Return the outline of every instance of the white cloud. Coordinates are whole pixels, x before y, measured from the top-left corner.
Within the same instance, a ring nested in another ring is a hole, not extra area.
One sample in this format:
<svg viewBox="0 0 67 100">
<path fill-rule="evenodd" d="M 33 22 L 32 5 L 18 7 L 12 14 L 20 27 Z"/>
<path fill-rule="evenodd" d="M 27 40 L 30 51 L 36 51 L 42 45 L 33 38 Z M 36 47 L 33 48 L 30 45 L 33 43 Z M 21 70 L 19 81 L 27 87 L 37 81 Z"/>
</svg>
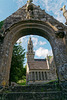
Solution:
<svg viewBox="0 0 67 100">
<path fill-rule="evenodd" d="M 36 5 L 38 5 L 38 2 L 41 0 L 33 0 L 33 3 Z"/>
<path fill-rule="evenodd" d="M 40 41 L 40 43 L 39 41 L 40 45 L 45 45 L 47 43 L 45 42 Z"/>
<path fill-rule="evenodd" d="M 52 15 L 58 20 L 62 22 L 65 22 L 65 18 L 63 16 L 62 11 L 61 13 L 60 9 L 64 4 L 67 5 L 67 0 L 62 1 L 64 0 L 40 0 L 40 3 L 42 6 L 43 9 L 45 6 L 46 13 L 48 10 L 48 13 Z"/>
<path fill-rule="evenodd" d="M 21 45 L 25 45 L 23 44 L 27 43 L 27 37 L 25 36 L 23 37 L 21 37 L 17 42 L 17 43 L 21 43 Z"/>
<path fill-rule="evenodd" d="M 52 55 L 52 50 L 50 50 L 40 47 L 40 48 L 36 50 L 36 53 L 35 51 L 36 56 L 40 57 L 44 57 L 44 58 L 48 56 L 46 55 Z"/>
<path fill-rule="evenodd" d="M 27 0 L 17 0 L 17 2 L 18 8 L 22 7 L 26 2 L 27 4 Z"/>
<path fill-rule="evenodd" d="M 32 36 L 32 39 L 34 47 L 36 47 L 38 43 L 38 38 L 36 38 Z"/>
<path fill-rule="evenodd" d="M 22 43 L 27 42 L 27 40 L 28 40 L 26 36 L 25 36 L 23 37 L 22 38 Z"/>
<path fill-rule="evenodd" d="M 22 42 L 22 38 L 20 38 L 17 42 L 17 43 L 21 43 Z"/>
</svg>

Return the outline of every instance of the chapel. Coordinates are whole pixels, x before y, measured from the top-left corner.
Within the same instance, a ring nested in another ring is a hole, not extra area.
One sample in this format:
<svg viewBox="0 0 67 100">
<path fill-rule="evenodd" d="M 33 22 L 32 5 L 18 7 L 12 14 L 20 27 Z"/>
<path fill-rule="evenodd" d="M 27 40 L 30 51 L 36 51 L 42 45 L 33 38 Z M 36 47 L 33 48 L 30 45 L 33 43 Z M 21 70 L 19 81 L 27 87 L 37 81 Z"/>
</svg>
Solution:
<svg viewBox="0 0 67 100">
<path fill-rule="evenodd" d="M 27 50 L 27 62 L 26 77 L 26 82 L 28 85 L 33 84 L 43 84 L 50 81 L 50 80 L 54 80 L 57 79 L 56 68 L 53 58 L 52 56 L 50 60 L 48 55 L 46 59 L 34 59 L 35 53 L 33 50 L 33 43 L 31 39 L 31 36 L 28 41 Z"/>
</svg>

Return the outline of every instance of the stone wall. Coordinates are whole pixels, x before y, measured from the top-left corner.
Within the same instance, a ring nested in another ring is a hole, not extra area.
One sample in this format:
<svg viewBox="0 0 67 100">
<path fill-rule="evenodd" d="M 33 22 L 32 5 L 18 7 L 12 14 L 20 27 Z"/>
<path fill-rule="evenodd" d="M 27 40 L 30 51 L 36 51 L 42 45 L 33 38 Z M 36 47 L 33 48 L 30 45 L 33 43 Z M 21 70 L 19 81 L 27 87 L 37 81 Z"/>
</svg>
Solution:
<svg viewBox="0 0 67 100">
<path fill-rule="evenodd" d="M 40 93 L 42 92 L 38 93 L 32 92 L 34 93 L 12 93 L 4 94 L 4 97 L 2 97 L 6 99 L 4 100 L 59 100 L 57 99 L 62 100 L 62 96 L 61 98 L 62 94 L 61 92 L 52 92 Z M 64 100 L 64 99 L 63 98 L 63 100 Z"/>
<path fill-rule="evenodd" d="M 28 81 L 27 79 L 29 85 L 30 84 L 44 84 L 52 80 L 56 80 L 57 78 L 56 72 L 54 68 L 54 71 L 52 68 L 52 71 L 49 69 L 45 70 L 30 70 L 28 76 Z"/>
</svg>

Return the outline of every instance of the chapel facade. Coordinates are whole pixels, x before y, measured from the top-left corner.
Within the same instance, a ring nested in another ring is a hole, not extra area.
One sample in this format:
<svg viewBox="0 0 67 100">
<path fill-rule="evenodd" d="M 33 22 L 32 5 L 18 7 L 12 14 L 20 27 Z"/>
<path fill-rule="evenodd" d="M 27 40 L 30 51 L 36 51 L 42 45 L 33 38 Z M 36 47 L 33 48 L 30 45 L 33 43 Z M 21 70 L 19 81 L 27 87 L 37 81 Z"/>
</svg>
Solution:
<svg viewBox="0 0 67 100">
<path fill-rule="evenodd" d="M 28 42 L 27 49 L 27 62 L 26 77 L 26 82 L 28 85 L 33 84 L 43 84 L 50 81 L 50 80 L 54 80 L 57 79 L 56 69 L 55 64 L 52 56 L 50 60 L 48 56 L 47 55 L 47 59 L 34 59 L 35 53 L 33 50 L 33 43 L 31 39 L 31 37 L 30 37 Z"/>
</svg>

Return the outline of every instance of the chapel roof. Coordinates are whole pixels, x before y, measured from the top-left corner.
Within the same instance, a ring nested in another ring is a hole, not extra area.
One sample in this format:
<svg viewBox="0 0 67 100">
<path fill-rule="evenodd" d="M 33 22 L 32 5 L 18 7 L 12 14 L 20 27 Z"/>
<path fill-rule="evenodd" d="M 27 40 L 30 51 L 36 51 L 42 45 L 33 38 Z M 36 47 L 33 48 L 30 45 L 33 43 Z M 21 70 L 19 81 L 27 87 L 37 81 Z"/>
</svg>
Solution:
<svg viewBox="0 0 67 100">
<path fill-rule="evenodd" d="M 38 62 L 37 60 L 33 62 L 28 62 L 29 69 L 32 70 L 44 70 L 48 69 L 47 62 L 45 61 L 40 60 L 42 61 L 39 60 Z"/>
</svg>

